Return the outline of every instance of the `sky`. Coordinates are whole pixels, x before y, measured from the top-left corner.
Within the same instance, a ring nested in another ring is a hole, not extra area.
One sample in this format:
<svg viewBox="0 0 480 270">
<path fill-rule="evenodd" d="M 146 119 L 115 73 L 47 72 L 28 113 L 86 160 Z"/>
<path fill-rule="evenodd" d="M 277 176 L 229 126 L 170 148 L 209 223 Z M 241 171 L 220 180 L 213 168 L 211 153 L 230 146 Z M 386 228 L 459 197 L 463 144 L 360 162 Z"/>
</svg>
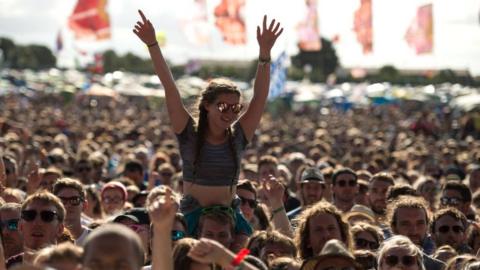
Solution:
<svg viewBox="0 0 480 270">
<path fill-rule="evenodd" d="M 137 10 L 142 9 L 152 22 L 158 31 L 165 32 L 166 44 L 162 49 L 166 58 L 175 63 L 183 63 L 190 59 L 207 59 L 250 60 L 258 56 L 258 45 L 255 38 L 256 25 L 260 24 L 264 13 L 281 21 L 285 30 L 272 51 L 273 58 L 285 50 L 290 56 L 298 53 L 296 27 L 305 14 L 305 2 L 301 0 L 247 0 L 244 12 L 247 30 L 247 43 L 243 46 L 231 46 L 223 43 L 219 31 L 213 25 L 214 17 L 209 15 L 211 43 L 204 45 L 196 45 L 189 41 L 185 24 L 193 16 L 194 10 L 193 0 L 109 0 L 107 7 L 110 17 L 112 36 L 111 40 L 102 42 L 86 41 L 76 41 L 67 25 L 68 20 L 77 0 L 0 0 L 0 36 L 10 38 L 20 44 L 42 44 L 54 49 L 57 35 L 61 30 L 65 48 L 59 53 L 61 66 L 72 66 L 76 48 L 91 52 L 113 49 L 120 54 L 131 52 L 143 57 L 148 57 L 147 49 L 132 32 L 132 27 L 139 18 Z M 321 36 L 328 38 L 339 37 L 339 41 L 335 45 L 342 66 L 349 68 L 378 68 L 385 65 L 393 65 L 401 69 L 438 69 L 449 68 L 459 70 L 468 70 L 475 76 L 480 76 L 480 0 L 373 0 L 373 53 L 364 55 L 353 30 L 353 14 L 360 4 L 360 0 L 318 0 L 318 24 Z M 404 36 L 419 6 L 433 3 L 434 30 L 434 45 L 432 53 L 419 56 L 405 41 Z M 221 0 L 205 0 L 210 14 Z"/>
</svg>

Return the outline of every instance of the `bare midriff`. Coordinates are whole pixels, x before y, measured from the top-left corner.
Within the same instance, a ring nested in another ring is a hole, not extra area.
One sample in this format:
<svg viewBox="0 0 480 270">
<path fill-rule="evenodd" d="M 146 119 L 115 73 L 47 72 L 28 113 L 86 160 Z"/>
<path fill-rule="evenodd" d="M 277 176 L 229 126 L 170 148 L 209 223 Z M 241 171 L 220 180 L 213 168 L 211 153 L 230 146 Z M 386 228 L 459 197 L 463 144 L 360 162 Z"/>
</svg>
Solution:
<svg viewBox="0 0 480 270">
<path fill-rule="evenodd" d="M 199 201 L 200 205 L 203 207 L 214 205 L 221 205 L 230 206 L 232 202 L 233 196 L 236 192 L 236 187 L 224 186 L 208 186 L 195 184 L 188 182 L 184 182 L 184 187 L 183 187 L 185 195 L 190 195 Z"/>
</svg>

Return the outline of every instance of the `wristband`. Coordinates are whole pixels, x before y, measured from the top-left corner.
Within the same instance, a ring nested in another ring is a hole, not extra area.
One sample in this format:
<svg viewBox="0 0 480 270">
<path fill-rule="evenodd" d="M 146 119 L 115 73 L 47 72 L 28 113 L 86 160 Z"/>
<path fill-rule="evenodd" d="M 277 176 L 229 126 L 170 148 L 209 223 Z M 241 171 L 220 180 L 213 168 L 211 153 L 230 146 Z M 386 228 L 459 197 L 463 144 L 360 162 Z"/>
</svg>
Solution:
<svg viewBox="0 0 480 270">
<path fill-rule="evenodd" d="M 155 42 L 151 44 L 147 44 L 147 48 L 148 46 L 149 48 L 154 46 L 159 44 L 158 43 L 156 40 Z"/>
<path fill-rule="evenodd" d="M 235 267 L 240 265 L 245 258 L 250 252 L 250 250 L 245 248 L 242 248 L 236 255 L 234 259 L 232 260 L 231 265 Z"/>
<path fill-rule="evenodd" d="M 271 214 L 270 221 L 273 220 L 274 216 L 278 213 L 285 209 L 284 206 L 282 206 L 272 211 Z"/>
<path fill-rule="evenodd" d="M 269 58 L 265 59 L 259 58 L 258 63 L 261 65 L 265 65 L 270 63 L 271 61 L 271 59 Z"/>
</svg>

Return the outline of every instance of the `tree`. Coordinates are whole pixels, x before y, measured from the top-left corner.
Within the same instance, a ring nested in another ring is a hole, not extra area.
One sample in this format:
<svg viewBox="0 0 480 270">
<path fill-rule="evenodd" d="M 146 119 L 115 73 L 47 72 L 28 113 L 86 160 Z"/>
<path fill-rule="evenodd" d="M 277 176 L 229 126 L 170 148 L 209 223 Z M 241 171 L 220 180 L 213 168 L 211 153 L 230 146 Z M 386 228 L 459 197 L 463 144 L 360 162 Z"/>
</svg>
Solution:
<svg viewBox="0 0 480 270">
<path fill-rule="evenodd" d="M 311 66 L 312 70 L 310 75 L 310 79 L 317 82 L 320 81 L 325 81 L 328 75 L 334 73 L 339 65 L 339 60 L 336 54 L 335 48 L 333 47 L 332 42 L 326 39 L 321 38 L 321 42 L 322 46 L 321 50 L 317 51 L 304 51 L 300 49 L 299 53 L 292 57 L 292 62 L 293 66 L 302 69 L 307 65 Z"/>
</svg>

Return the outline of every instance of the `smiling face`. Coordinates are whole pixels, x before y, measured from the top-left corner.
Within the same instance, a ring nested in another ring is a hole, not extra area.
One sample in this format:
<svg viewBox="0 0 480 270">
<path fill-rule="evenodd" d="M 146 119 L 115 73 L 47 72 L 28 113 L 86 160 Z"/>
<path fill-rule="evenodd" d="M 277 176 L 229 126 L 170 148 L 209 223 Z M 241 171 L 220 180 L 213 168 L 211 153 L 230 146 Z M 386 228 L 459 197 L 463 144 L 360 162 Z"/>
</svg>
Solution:
<svg viewBox="0 0 480 270">
<path fill-rule="evenodd" d="M 218 129 L 222 130 L 226 129 L 231 126 L 231 124 L 237 120 L 239 114 L 234 113 L 229 106 L 241 103 L 240 102 L 240 95 L 233 93 L 226 94 L 219 94 L 215 100 L 211 103 L 205 104 L 204 106 L 208 113 L 207 117 L 208 119 L 208 124 L 211 129 Z M 227 104 L 228 109 L 227 107 L 226 111 L 222 112 L 219 111 L 219 103 Z"/>
</svg>

